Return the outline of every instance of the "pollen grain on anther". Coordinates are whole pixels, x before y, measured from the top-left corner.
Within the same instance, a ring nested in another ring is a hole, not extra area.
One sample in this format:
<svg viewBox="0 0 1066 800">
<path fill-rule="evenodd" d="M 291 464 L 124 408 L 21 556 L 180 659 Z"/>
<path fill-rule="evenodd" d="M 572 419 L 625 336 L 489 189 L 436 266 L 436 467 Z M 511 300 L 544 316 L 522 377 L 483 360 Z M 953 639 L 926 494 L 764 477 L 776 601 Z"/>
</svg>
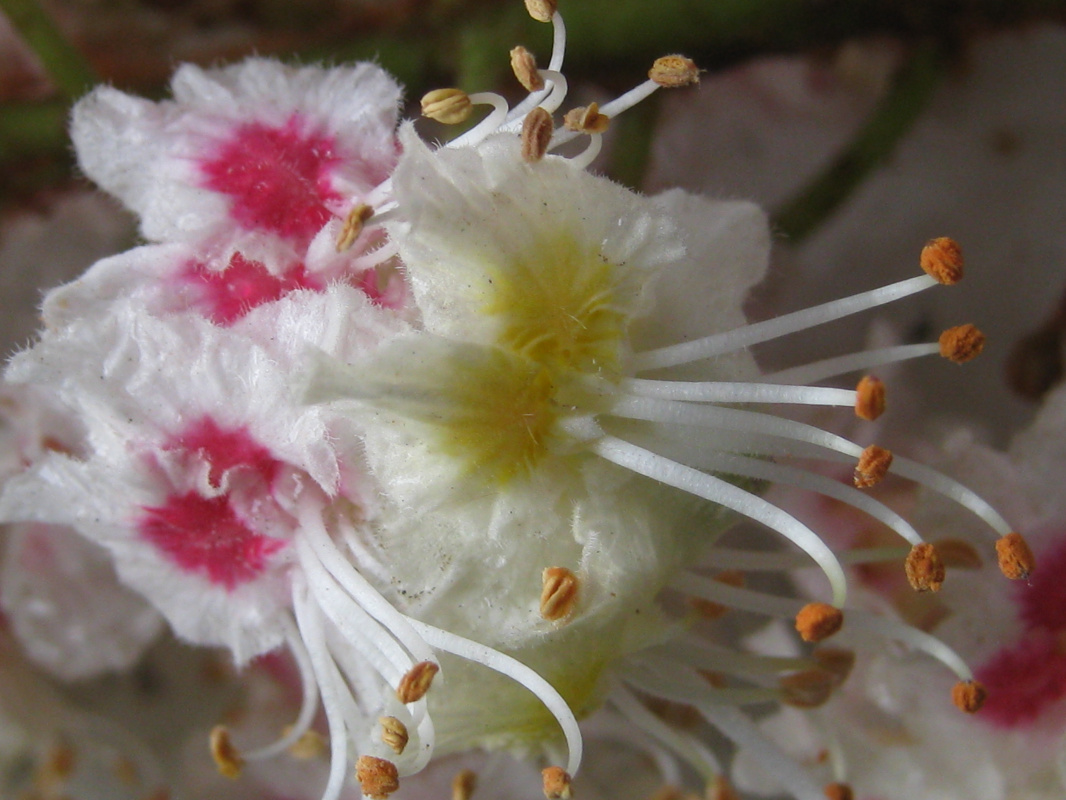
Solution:
<svg viewBox="0 0 1066 800">
<path fill-rule="evenodd" d="M 961 710 L 970 714 L 976 713 L 983 705 L 987 697 L 987 692 L 985 688 L 980 682 L 973 680 L 967 680 L 956 683 L 952 689 L 951 695 L 953 704 Z"/>
<path fill-rule="evenodd" d="M 530 164 L 540 161 L 547 152 L 554 128 L 554 124 L 550 113 L 541 106 L 537 106 L 529 112 L 523 121 L 521 135 L 521 151 L 523 160 Z"/>
<path fill-rule="evenodd" d="M 891 466 L 893 459 L 893 454 L 888 450 L 875 445 L 870 445 L 863 450 L 854 471 L 854 485 L 858 488 L 869 488 L 879 483 L 884 478 Z"/>
<path fill-rule="evenodd" d="M 510 52 L 510 62 L 513 73 L 526 91 L 535 92 L 544 89 L 545 83 L 539 72 L 534 55 L 526 48 L 522 46 L 516 46 Z"/>
<path fill-rule="evenodd" d="M 364 795 L 372 800 L 383 800 L 399 788 L 399 781 L 398 770 L 395 764 L 385 759 L 364 755 L 359 757 L 356 766 L 356 776 Z"/>
<path fill-rule="evenodd" d="M 871 375 L 866 375 L 859 382 L 856 388 L 855 412 L 858 417 L 867 421 L 874 421 L 884 413 L 886 405 L 886 392 L 884 384 L 881 380 Z"/>
<path fill-rule="evenodd" d="M 941 356 L 959 364 L 965 363 L 977 357 L 982 352 L 986 342 L 986 336 L 974 325 L 970 323 L 944 330 L 939 339 L 939 346 Z"/>
<path fill-rule="evenodd" d="M 556 621 L 564 620 L 571 615 L 576 604 L 579 587 L 578 577 L 570 570 L 564 567 L 550 567 L 543 570 L 542 575 L 542 589 L 540 599 L 540 614 L 545 620 Z"/>
<path fill-rule="evenodd" d="M 909 582 L 913 589 L 920 592 L 931 591 L 935 592 L 940 590 L 945 577 L 945 566 L 936 548 L 930 543 L 921 543 L 913 546 L 905 561 L 905 571 Z"/>
<path fill-rule="evenodd" d="M 1027 579 L 1035 569 L 1035 559 L 1028 544 L 1022 535 L 1016 532 L 1010 532 L 996 541 L 997 560 L 1001 571 L 1010 580 Z"/>
<path fill-rule="evenodd" d="M 829 604 L 818 602 L 812 602 L 805 605 L 798 613 L 795 620 L 795 626 L 802 639 L 807 642 L 820 642 L 830 637 L 839 631 L 843 624 L 843 611 Z"/>
<path fill-rule="evenodd" d="M 402 754 L 409 740 L 409 735 L 405 724 L 397 718 L 392 716 L 384 716 L 379 718 L 379 723 L 382 729 L 381 738 L 383 742 L 398 755 Z"/>
<path fill-rule="evenodd" d="M 542 770 L 543 790 L 546 800 L 570 800 L 572 795 L 571 788 L 571 775 L 559 766 L 552 766 Z"/>
<path fill-rule="evenodd" d="M 958 243 L 949 237 L 940 237 L 930 240 L 924 247 L 920 256 L 920 264 L 923 270 L 943 285 L 952 285 L 962 280 L 964 264 L 962 250 Z"/>
<path fill-rule="evenodd" d="M 402 677 L 396 691 L 397 698 L 404 704 L 416 702 L 424 697 L 428 691 L 435 675 L 439 672 L 439 666 L 431 661 L 424 661 L 416 664 Z"/>
<path fill-rule="evenodd" d="M 654 63 L 648 74 L 649 79 L 660 86 L 667 88 L 676 88 L 690 85 L 699 82 L 699 69 L 691 59 L 675 54 L 658 58 Z"/>
</svg>

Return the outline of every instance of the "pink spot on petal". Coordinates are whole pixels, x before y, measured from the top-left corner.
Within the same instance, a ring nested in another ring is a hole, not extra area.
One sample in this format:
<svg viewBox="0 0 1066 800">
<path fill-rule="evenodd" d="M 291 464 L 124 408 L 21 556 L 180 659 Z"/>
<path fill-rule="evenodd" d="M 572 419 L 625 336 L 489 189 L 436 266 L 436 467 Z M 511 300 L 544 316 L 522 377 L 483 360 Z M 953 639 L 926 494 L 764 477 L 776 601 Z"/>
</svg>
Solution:
<svg viewBox="0 0 1066 800">
<path fill-rule="evenodd" d="M 213 270 L 200 263 L 189 264 L 181 279 L 197 288 L 201 294 L 199 302 L 206 307 L 204 314 L 214 323 L 221 326 L 229 326 L 256 307 L 279 299 L 290 292 L 300 289 L 322 290 L 321 284 L 309 275 L 302 264 L 298 264 L 281 277 L 271 274 L 262 263 L 245 258 L 241 253 L 235 253 L 224 270 Z"/>
<path fill-rule="evenodd" d="M 246 428 L 222 429 L 211 417 L 205 417 L 192 424 L 165 446 L 167 450 L 182 450 L 199 458 L 210 465 L 208 479 L 210 484 L 217 488 L 221 486 L 222 476 L 232 470 L 242 469 L 259 477 L 267 488 L 272 483 L 281 464 L 268 450 L 253 439 Z"/>
<path fill-rule="evenodd" d="M 1043 629 L 1029 631 L 1021 641 L 996 653 L 977 673 L 977 677 L 988 689 L 988 698 L 979 713 L 980 717 L 999 727 L 1014 728 L 1032 723 L 1066 695 L 1066 643 L 1062 635 Z"/>
<path fill-rule="evenodd" d="M 242 228 L 273 233 L 304 247 L 332 216 L 325 204 L 342 199 L 330 183 L 330 172 L 342 161 L 334 138 L 313 132 L 295 114 L 280 128 L 257 122 L 240 125 L 211 157 L 200 165 L 205 178 L 205 187 L 231 197 L 230 215 Z"/>
<path fill-rule="evenodd" d="M 269 556 L 284 546 L 286 542 L 256 533 L 238 517 L 225 496 L 206 498 L 194 492 L 170 496 L 163 506 L 144 508 L 145 515 L 137 525 L 142 537 L 157 547 L 182 569 L 201 575 L 229 590 L 256 578 L 266 567 Z"/>
<path fill-rule="evenodd" d="M 1027 582 L 1016 587 L 1016 599 L 1020 607 L 1019 614 L 1024 623 L 1029 627 L 1060 631 L 1066 631 L 1066 530 L 1056 537 L 1053 545 L 1037 553 L 1035 569 Z"/>
</svg>

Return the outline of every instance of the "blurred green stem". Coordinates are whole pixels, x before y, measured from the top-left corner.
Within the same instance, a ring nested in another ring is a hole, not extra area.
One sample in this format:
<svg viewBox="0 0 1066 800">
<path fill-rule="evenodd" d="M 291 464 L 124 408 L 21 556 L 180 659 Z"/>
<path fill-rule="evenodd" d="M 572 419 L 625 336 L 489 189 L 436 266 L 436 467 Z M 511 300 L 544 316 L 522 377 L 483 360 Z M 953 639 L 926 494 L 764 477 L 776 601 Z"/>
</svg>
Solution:
<svg viewBox="0 0 1066 800">
<path fill-rule="evenodd" d="M 0 0 L 0 8 L 15 28 L 40 59 L 48 74 L 63 94 L 70 99 L 75 99 L 96 84 L 99 80 L 91 66 L 79 52 L 70 44 L 36 0 Z"/>
<path fill-rule="evenodd" d="M 775 214 L 775 227 L 795 244 L 810 234 L 836 210 L 870 173 L 889 158 L 897 145 L 926 106 L 939 82 L 946 58 L 936 44 L 928 43 L 917 47 L 910 58 L 898 72 L 891 88 L 856 136 L 822 173 L 802 189 Z"/>
</svg>

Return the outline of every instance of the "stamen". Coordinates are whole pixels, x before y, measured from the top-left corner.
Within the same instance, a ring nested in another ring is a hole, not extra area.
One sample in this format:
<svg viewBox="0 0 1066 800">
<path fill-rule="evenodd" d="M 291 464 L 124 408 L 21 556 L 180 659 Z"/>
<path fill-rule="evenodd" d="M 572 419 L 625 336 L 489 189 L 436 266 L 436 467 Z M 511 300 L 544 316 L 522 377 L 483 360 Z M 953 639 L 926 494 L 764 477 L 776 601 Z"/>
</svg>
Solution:
<svg viewBox="0 0 1066 800">
<path fill-rule="evenodd" d="M 552 81 L 552 75 L 561 74 L 565 54 L 566 36 L 566 28 L 561 14 L 555 12 L 551 18 L 553 29 L 553 39 L 552 54 L 547 71 L 541 71 L 541 77 L 547 82 Z M 500 130 L 509 131 L 515 130 L 514 125 L 515 121 L 523 119 L 529 110 L 541 103 L 555 87 L 553 81 L 550 88 L 532 93 L 508 113 Z"/>
<path fill-rule="evenodd" d="M 844 573 L 834 554 L 814 532 L 790 515 L 761 498 L 720 479 L 673 461 L 614 437 L 606 436 L 591 444 L 591 450 L 607 460 L 632 471 L 731 509 L 771 528 L 787 538 L 809 554 L 826 575 L 832 588 L 834 604 L 841 606 L 845 603 L 847 589 Z"/>
<path fill-rule="evenodd" d="M 711 620 L 719 619 L 730 611 L 729 607 L 713 601 L 698 597 L 689 598 L 689 603 L 704 619 Z M 745 584 L 743 573 L 736 571 L 726 571 L 715 576 L 712 580 L 737 588 L 743 588 Z"/>
<path fill-rule="evenodd" d="M 530 164 L 540 161 L 546 153 L 551 140 L 554 124 L 551 114 L 541 106 L 537 106 L 526 117 L 522 125 L 521 138 L 521 152 L 523 160 Z"/>
<path fill-rule="evenodd" d="M 925 272 L 933 277 L 940 283 L 946 285 L 952 285 L 960 281 L 963 276 L 963 257 L 961 247 L 955 241 L 948 237 L 939 237 L 931 240 L 924 246 L 920 256 L 920 265 Z"/>
<path fill-rule="evenodd" d="M 1012 580 L 1027 579 L 1035 569 L 1035 559 L 1025 539 L 1020 533 L 1012 532 L 1000 538 L 996 543 L 996 549 L 999 567 L 1003 575 Z"/>
<path fill-rule="evenodd" d="M 231 741 L 228 729 L 225 725 L 216 725 L 210 732 L 209 740 L 210 752 L 220 774 L 231 779 L 236 779 L 241 776 L 244 760 Z"/>
<path fill-rule="evenodd" d="M 897 364 L 907 360 L 939 354 L 939 344 L 934 342 L 902 345 L 873 350 L 862 351 L 826 359 L 764 375 L 764 380 L 785 384 L 811 384 L 849 373 L 863 371 L 890 364 Z"/>
<path fill-rule="evenodd" d="M 954 673 L 960 681 L 973 681 L 973 672 L 959 655 L 945 643 L 930 634 L 890 618 L 871 613 L 849 609 L 850 626 L 842 635 L 844 639 L 851 641 L 871 634 L 895 640 L 915 649 L 923 652 L 940 662 Z"/>
<path fill-rule="evenodd" d="M 260 760 L 273 757 L 287 749 L 296 746 L 304 735 L 308 733 L 318 707 L 318 687 L 306 648 L 291 617 L 285 616 L 282 623 L 287 643 L 297 665 L 300 676 L 302 689 L 302 698 L 301 707 L 295 722 L 276 742 L 243 754 L 246 761 Z"/>
<path fill-rule="evenodd" d="M 540 598 L 540 614 L 545 620 L 558 621 L 566 619 L 572 612 L 576 603 L 578 592 L 578 579 L 572 571 L 563 567 L 551 567 L 543 570 L 542 577 L 542 590 Z"/>
<path fill-rule="evenodd" d="M 542 769 L 543 789 L 546 800 L 568 800 L 572 797 L 571 788 L 571 775 L 557 765 Z"/>
<path fill-rule="evenodd" d="M 481 92 L 469 96 L 469 100 L 472 105 L 492 105 L 493 111 L 474 127 L 445 145 L 450 148 L 477 144 L 487 136 L 498 131 L 508 115 L 509 108 L 505 100 L 500 95 L 490 92 Z"/>
<path fill-rule="evenodd" d="M 573 711 L 557 690 L 534 670 L 512 657 L 481 644 L 415 619 L 407 617 L 409 624 L 433 647 L 483 665 L 514 680 L 535 694 L 554 716 L 562 729 L 569 751 L 567 770 L 572 774 L 579 769 L 583 749 L 581 732 Z"/>
<path fill-rule="evenodd" d="M 886 304 L 925 290 L 938 284 L 931 276 L 923 275 L 852 296 L 828 302 L 824 304 L 688 342 L 663 347 L 637 354 L 634 364 L 637 371 L 647 371 L 702 360 L 738 350 Z"/>
<path fill-rule="evenodd" d="M 529 50 L 522 46 L 517 46 L 510 51 L 510 61 L 512 70 L 521 85 L 529 92 L 536 92 L 545 89 L 545 83 L 537 68 L 535 57 Z"/>
<path fill-rule="evenodd" d="M 781 618 L 795 617 L 802 604 L 796 599 L 771 595 L 752 590 L 734 587 L 690 572 L 682 572 L 670 582 L 669 587 L 679 592 L 711 601 L 736 609 Z"/>
<path fill-rule="evenodd" d="M 858 488 L 869 488 L 880 482 L 888 472 L 893 460 L 893 454 L 888 450 L 875 445 L 871 445 L 862 450 L 854 472 L 854 485 Z"/>
<path fill-rule="evenodd" d="M 439 666 L 431 661 L 424 661 L 416 664 L 404 675 L 396 689 L 396 695 L 401 703 L 408 704 L 416 702 L 422 699 L 428 691 L 434 678 L 439 671 Z"/>
<path fill-rule="evenodd" d="M 379 718 L 379 723 L 382 729 L 381 740 L 394 751 L 397 755 L 401 755 L 404 751 L 409 740 L 409 734 L 407 728 L 402 721 L 395 717 L 391 716 L 384 716 Z"/>
<path fill-rule="evenodd" d="M 610 118 L 600 113 L 598 103 L 592 102 L 586 107 L 575 107 L 564 115 L 564 125 L 568 130 L 588 134 L 602 134 L 609 128 Z"/>
<path fill-rule="evenodd" d="M 838 684 L 836 676 L 826 671 L 818 669 L 813 669 L 786 676 L 780 679 L 779 685 L 783 695 L 783 702 L 793 707 L 806 709 L 819 707 L 825 704 Z"/>
<path fill-rule="evenodd" d="M 956 683 L 952 690 L 952 701 L 956 707 L 968 714 L 973 714 L 980 710 L 987 697 L 987 691 L 982 684 L 974 680 L 967 680 Z"/>
<path fill-rule="evenodd" d="M 886 405 L 886 394 L 884 383 L 879 379 L 871 375 L 866 375 L 859 382 L 856 388 L 855 413 L 860 418 L 867 421 L 874 421 L 884 413 Z"/>
<path fill-rule="evenodd" d="M 352 208 L 345 220 L 335 246 L 338 253 L 344 252 L 351 248 L 362 232 L 364 225 L 374 214 L 374 209 L 366 203 L 359 203 Z"/>
<path fill-rule="evenodd" d="M 645 379 L 625 379 L 618 385 L 621 391 L 640 396 L 692 402 L 721 403 L 767 403 L 848 407 L 857 404 L 856 392 L 844 389 L 795 385 L 782 385 L 775 383 L 670 381 Z"/>
<path fill-rule="evenodd" d="M 399 779 L 396 765 L 387 760 L 365 755 L 359 757 L 356 766 L 356 776 L 361 788 L 363 795 L 374 800 L 384 800 L 399 788 Z"/>
<path fill-rule="evenodd" d="M 557 0 L 525 0 L 525 6 L 530 16 L 535 20 L 541 22 L 547 22 L 551 21 L 557 10 Z"/>
<path fill-rule="evenodd" d="M 828 784 L 825 788 L 825 795 L 828 800 L 853 800 L 854 796 L 851 788 L 847 784 L 838 782 Z"/>
<path fill-rule="evenodd" d="M 804 641 L 809 642 L 820 642 L 836 634 L 841 628 L 843 624 L 843 614 L 839 608 L 821 602 L 812 602 L 805 605 L 796 616 L 795 627 Z"/>
<path fill-rule="evenodd" d="M 421 98 L 421 115 L 447 125 L 459 124 L 466 121 L 472 113 L 473 103 L 469 95 L 461 89 L 455 88 L 441 88 L 429 92 Z"/>
<path fill-rule="evenodd" d="M 579 154 L 571 158 L 571 163 L 575 169 L 579 169 L 583 170 L 589 167 L 599 154 L 602 148 L 602 135 L 594 133 L 589 135 L 589 141 L 587 147 Z"/>
<path fill-rule="evenodd" d="M 702 566 L 751 571 L 778 572 L 803 568 L 806 562 L 806 557 L 799 553 L 750 551 L 724 547 L 715 547 L 701 562 Z M 871 548 L 854 548 L 841 553 L 838 557 L 842 564 L 851 565 L 881 563 L 897 561 L 905 558 L 910 549 L 899 547 L 873 547 Z M 833 482 L 838 486 L 853 492 L 849 487 Z M 948 562 L 945 558 L 945 564 L 953 566 Z"/>
<path fill-rule="evenodd" d="M 477 786 L 477 775 L 472 769 L 462 769 L 452 778 L 451 785 L 451 792 L 452 800 L 470 800 Z"/>
<path fill-rule="evenodd" d="M 939 349 L 942 356 L 956 363 L 961 364 L 976 358 L 983 350 L 986 340 L 985 336 L 974 324 L 965 324 L 944 331 L 939 338 Z"/>
<path fill-rule="evenodd" d="M 931 591 L 935 592 L 940 590 L 945 577 L 945 566 L 933 544 L 923 543 L 913 547 L 905 562 L 905 569 L 906 575 L 913 589 L 920 592 Z"/>
<path fill-rule="evenodd" d="M 295 572 L 293 579 L 293 606 L 298 626 L 306 645 L 322 698 L 330 739 L 330 770 L 326 788 L 320 800 L 337 800 L 343 788 L 347 761 L 347 729 L 341 713 L 340 693 L 336 685 L 336 670 L 330 658 L 322 627 L 322 621 L 318 611 L 309 601 L 307 585 L 301 573 Z"/>
<path fill-rule="evenodd" d="M 299 737 L 288 749 L 289 754 L 300 760 L 308 760 L 320 758 L 326 751 L 325 741 L 321 734 L 314 730 L 305 730 Z M 293 725 L 285 730 L 286 735 L 292 732 Z"/>
<path fill-rule="evenodd" d="M 674 54 L 658 58 L 648 73 L 648 78 L 664 88 L 676 88 L 691 85 L 699 82 L 699 70 L 695 63 L 686 57 Z"/>
</svg>

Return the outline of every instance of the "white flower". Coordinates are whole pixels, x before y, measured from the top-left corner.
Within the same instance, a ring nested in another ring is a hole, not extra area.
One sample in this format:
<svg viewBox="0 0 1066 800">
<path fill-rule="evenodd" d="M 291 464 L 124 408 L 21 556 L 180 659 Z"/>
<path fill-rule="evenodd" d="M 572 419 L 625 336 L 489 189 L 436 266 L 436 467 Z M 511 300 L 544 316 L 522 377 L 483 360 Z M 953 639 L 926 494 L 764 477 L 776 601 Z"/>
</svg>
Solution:
<svg viewBox="0 0 1066 800">
<path fill-rule="evenodd" d="M 65 525 L 109 550 L 118 573 L 191 642 L 227 646 L 239 663 L 285 643 L 297 662 L 304 696 L 292 731 L 256 751 L 239 750 L 222 726 L 212 734 L 212 753 L 224 773 L 282 751 L 308 734 L 321 696 L 331 744 L 324 800 L 344 793 L 352 759 L 363 794 L 382 799 L 436 754 L 485 746 L 545 759 L 545 793 L 565 797 L 584 747 L 578 720 L 606 705 L 610 727 L 625 719 L 633 732 L 617 734 L 657 755 L 664 780 L 676 779 L 679 758 L 724 792 L 722 768 L 698 736 L 651 710 L 658 701 L 682 703 L 765 760 L 771 774 L 800 800 L 822 797 L 822 786 L 760 733 L 739 707 L 772 701 L 816 706 L 846 677 L 849 655 L 825 650 L 772 659 L 718 641 L 692 607 L 709 617 L 733 609 L 792 620 L 805 640 L 819 642 L 840 628 L 848 588 L 840 561 L 818 533 L 759 496 L 763 481 L 785 482 L 850 504 L 892 528 L 913 550 L 907 566 L 916 588 L 938 588 L 937 558 L 910 524 L 859 490 L 772 459 L 793 454 L 856 462 L 858 486 L 879 481 L 892 456 L 781 417 L 736 406 L 797 403 L 852 408 L 868 419 L 882 411 L 882 387 L 865 379 L 856 391 L 809 386 L 827 378 L 938 351 L 937 343 L 865 352 L 760 378 L 748 347 L 958 279 L 962 256 L 948 239 L 929 245 L 927 275 L 751 326 L 740 307 L 765 270 L 770 237 L 762 213 L 748 203 L 707 201 L 674 192 L 647 199 L 585 172 L 609 120 L 656 89 L 695 81 L 697 68 L 677 55 L 657 61 L 647 82 L 610 103 L 567 114 L 568 132 L 552 133 L 551 117 L 565 99 L 563 22 L 551 13 L 556 46 L 547 71 L 515 57 L 532 95 L 512 110 L 495 94 L 434 93 L 423 106 L 459 118 L 475 103 L 494 106 L 488 117 L 450 145 L 430 150 L 406 127 L 398 163 L 392 139 L 395 87 L 374 68 L 289 70 L 262 60 L 210 74 L 184 67 L 175 80 L 176 102 L 155 105 L 100 89 L 78 108 L 74 134 L 84 168 L 141 215 L 145 236 L 162 241 L 99 263 L 78 281 L 48 297 L 42 341 L 14 359 L 6 377 L 49 395 L 85 432 L 76 452 L 41 451 L 0 493 L 2 519 Z M 780 572 L 809 557 L 827 577 L 818 603 L 741 588 L 700 568 Z M 766 554 L 717 547 L 717 538 L 739 513 L 775 529 L 804 553 Z M 897 457 L 891 468 L 977 513 L 997 536 L 1011 529 L 981 498 L 918 464 Z M 966 691 L 977 691 L 966 663 L 900 625 L 859 614 L 851 626 L 917 640 L 952 667 Z M 947 350 L 960 358 L 980 349 L 980 333 L 965 328 L 949 336 Z M 551 151 L 579 135 L 590 137 L 586 150 L 569 159 Z M 389 292 L 399 275 L 410 287 Z"/>
</svg>

